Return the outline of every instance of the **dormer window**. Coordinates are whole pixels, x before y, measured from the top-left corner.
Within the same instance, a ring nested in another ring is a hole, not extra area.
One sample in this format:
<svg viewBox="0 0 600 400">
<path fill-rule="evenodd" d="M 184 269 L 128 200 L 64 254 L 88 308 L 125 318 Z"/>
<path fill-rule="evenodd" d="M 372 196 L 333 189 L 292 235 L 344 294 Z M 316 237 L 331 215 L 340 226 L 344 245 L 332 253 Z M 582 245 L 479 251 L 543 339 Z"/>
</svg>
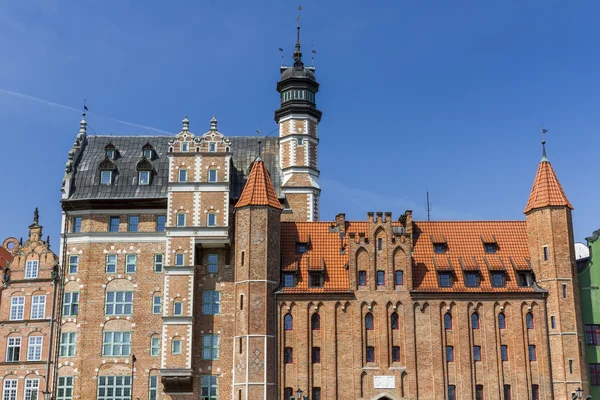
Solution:
<svg viewBox="0 0 600 400">
<path fill-rule="evenodd" d="M 110 160 L 115 160 L 116 158 L 116 147 L 111 143 L 105 146 L 105 148 L 106 158 Z"/>
<path fill-rule="evenodd" d="M 506 283 L 505 273 L 500 271 L 496 272 L 492 272 L 492 286 L 495 287 L 504 287 Z"/>
<path fill-rule="evenodd" d="M 303 243 L 297 243 L 296 248 L 296 252 L 299 254 L 307 253 L 308 249 L 308 248 L 307 244 Z"/>
<path fill-rule="evenodd" d="M 112 183 L 112 177 L 113 171 L 109 170 L 103 170 L 102 172 L 101 170 L 100 180 L 100 184 L 103 185 L 111 185 Z"/>
<path fill-rule="evenodd" d="M 465 274 L 465 283 L 467 287 L 479 287 L 480 283 L 480 278 L 478 273 L 474 272 L 468 272 L 466 273 Z"/>
<path fill-rule="evenodd" d="M 209 152 L 216 152 L 217 150 L 217 146 L 216 142 L 209 142 Z"/>
<path fill-rule="evenodd" d="M 443 243 L 434 243 L 434 253 L 438 254 L 442 254 L 446 253 L 447 248 L 445 244 Z"/>
<path fill-rule="evenodd" d="M 143 155 L 146 159 L 150 160 L 152 159 L 152 155 L 153 151 L 151 150 L 145 150 L 143 151 Z"/>
<path fill-rule="evenodd" d="M 188 152 L 189 150 L 189 143 L 187 142 L 181 142 L 181 152 Z"/>
<path fill-rule="evenodd" d="M 439 286 L 443 288 L 449 288 L 453 286 L 452 274 L 448 272 L 440 272 L 439 275 Z"/>
<path fill-rule="evenodd" d="M 152 173 L 152 164 L 147 158 L 143 158 L 142 160 L 138 162 L 136 168 L 138 172 L 138 185 L 150 185 L 151 181 Z"/>
<path fill-rule="evenodd" d="M 314 288 L 318 288 L 323 287 L 323 276 L 322 272 L 311 272 L 309 275 L 309 286 Z"/>
<path fill-rule="evenodd" d="M 115 150 L 113 149 L 108 149 L 110 150 L 106 150 L 106 155 L 108 159 L 114 160 L 115 158 Z"/>
<path fill-rule="evenodd" d="M 485 253 L 490 254 L 495 254 L 497 249 L 497 248 L 496 244 L 490 243 L 485 243 L 484 246 Z"/>
<path fill-rule="evenodd" d="M 152 160 L 154 151 L 153 150 L 153 146 L 148 142 L 142 147 L 143 157 L 146 158 L 148 160 Z"/>
<path fill-rule="evenodd" d="M 150 171 L 139 171 L 139 175 L 138 179 L 139 185 L 149 185 L 150 183 Z"/>
</svg>

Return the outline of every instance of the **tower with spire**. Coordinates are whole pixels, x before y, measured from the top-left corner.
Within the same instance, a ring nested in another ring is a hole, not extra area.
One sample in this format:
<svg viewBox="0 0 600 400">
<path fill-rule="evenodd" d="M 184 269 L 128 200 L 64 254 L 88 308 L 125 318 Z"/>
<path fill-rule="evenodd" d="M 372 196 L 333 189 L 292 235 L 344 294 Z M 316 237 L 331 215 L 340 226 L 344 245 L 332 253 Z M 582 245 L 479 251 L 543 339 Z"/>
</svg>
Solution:
<svg viewBox="0 0 600 400">
<path fill-rule="evenodd" d="M 314 221 L 319 219 L 319 198 L 320 194 L 318 162 L 318 125 L 321 119 L 322 113 L 316 106 L 316 95 L 319 89 L 319 85 L 315 77 L 315 68 L 303 65 L 300 36 L 300 26 L 298 22 L 295 48 L 292 66 L 281 66 L 281 78 L 277 84 L 277 90 L 280 94 L 281 103 L 280 108 L 275 111 L 275 121 L 279 124 L 280 158 L 280 165 L 282 172 L 282 186 L 281 191 L 286 199 L 286 208 L 282 217 L 283 221 Z"/>
</svg>

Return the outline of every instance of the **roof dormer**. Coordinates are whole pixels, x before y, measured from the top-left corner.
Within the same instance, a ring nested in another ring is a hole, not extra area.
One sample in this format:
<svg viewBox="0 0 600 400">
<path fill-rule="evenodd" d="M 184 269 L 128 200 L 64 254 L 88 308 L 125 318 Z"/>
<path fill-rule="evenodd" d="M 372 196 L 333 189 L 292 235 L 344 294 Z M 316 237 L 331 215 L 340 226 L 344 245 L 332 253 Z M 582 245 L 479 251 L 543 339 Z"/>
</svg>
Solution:
<svg viewBox="0 0 600 400">
<path fill-rule="evenodd" d="M 116 160 L 117 156 L 117 149 L 115 145 L 110 142 L 105 146 L 105 154 L 107 159 L 112 160 Z"/>
<path fill-rule="evenodd" d="M 108 158 L 108 153 L 104 160 L 99 164 L 100 182 L 101 185 L 111 185 L 113 182 L 116 169 L 116 166 L 112 159 Z"/>
<path fill-rule="evenodd" d="M 154 150 L 153 146 L 148 142 L 146 142 L 146 143 L 142 148 L 142 154 L 145 159 L 152 161 L 154 158 L 155 153 Z"/>
<path fill-rule="evenodd" d="M 151 183 L 153 164 L 145 157 L 137 163 L 136 168 L 138 172 L 138 185 L 150 185 Z"/>
</svg>

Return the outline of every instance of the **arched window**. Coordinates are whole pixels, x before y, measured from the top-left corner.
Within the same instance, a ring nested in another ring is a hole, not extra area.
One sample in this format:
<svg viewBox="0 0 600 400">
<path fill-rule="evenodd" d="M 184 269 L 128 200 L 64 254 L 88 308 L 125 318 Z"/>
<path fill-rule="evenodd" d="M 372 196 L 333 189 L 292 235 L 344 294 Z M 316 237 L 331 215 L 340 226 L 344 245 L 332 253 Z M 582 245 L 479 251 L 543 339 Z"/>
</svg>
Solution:
<svg viewBox="0 0 600 400">
<path fill-rule="evenodd" d="M 314 330 L 320 330 L 320 317 L 318 313 L 314 313 L 311 318 L 311 329 Z"/>
<path fill-rule="evenodd" d="M 394 330 L 398 330 L 399 328 L 399 321 L 398 314 L 395 312 L 391 314 L 391 328 Z"/>
<path fill-rule="evenodd" d="M 365 328 L 368 330 L 372 330 L 374 329 L 373 316 L 371 313 L 368 313 L 365 317 Z"/>
<path fill-rule="evenodd" d="M 500 313 L 498 316 L 498 325 L 499 329 L 505 329 L 506 325 L 505 316 L 503 313 Z"/>
<path fill-rule="evenodd" d="M 527 329 L 533 329 L 534 327 L 534 321 L 532 313 L 528 312 L 526 316 L 526 323 Z"/>
<path fill-rule="evenodd" d="M 451 330 L 452 328 L 452 317 L 450 313 L 446 313 L 444 316 L 444 328 L 447 330 Z"/>
<path fill-rule="evenodd" d="M 284 330 L 289 331 L 291 331 L 293 328 L 293 317 L 289 313 L 285 315 L 284 320 Z"/>
<path fill-rule="evenodd" d="M 479 329 L 480 325 L 479 317 L 477 313 L 473 313 L 471 318 L 472 328 L 473 329 Z"/>
</svg>

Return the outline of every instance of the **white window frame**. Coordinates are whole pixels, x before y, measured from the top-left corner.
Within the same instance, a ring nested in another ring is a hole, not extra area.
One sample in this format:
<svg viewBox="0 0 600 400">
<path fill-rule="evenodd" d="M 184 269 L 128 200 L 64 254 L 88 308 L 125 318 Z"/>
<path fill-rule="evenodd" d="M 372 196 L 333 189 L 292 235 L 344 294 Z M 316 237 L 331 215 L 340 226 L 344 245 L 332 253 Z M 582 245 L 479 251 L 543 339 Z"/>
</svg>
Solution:
<svg viewBox="0 0 600 400">
<path fill-rule="evenodd" d="M 56 400 L 73 400 L 73 388 L 74 376 L 62 376 L 58 377 L 57 390 L 57 395 Z"/>
<path fill-rule="evenodd" d="M 159 336 L 153 336 L 152 338 L 151 336 L 150 356 L 155 357 L 160 355 L 160 349 L 161 345 Z"/>
<path fill-rule="evenodd" d="M 144 150 L 143 151 L 143 155 L 146 159 L 150 160 L 152 159 L 153 151 L 154 150 L 148 149 Z"/>
<path fill-rule="evenodd" d="M 178 182 L 187 182 L 188 180 L 188 173 L 187 169 L 179 169 L 178 174 Z M 183 177 L 182 175 L 183 173 Z"/>
<path fill-rule="evenodd" d="M 153 271 L 156 273 L 161 273 L 163 272 L 164 264 L 164 254 L 155 254 L 154 257 L 154 264 Z"/>
<path fill-rule="evenodd" d="M 189 152 L 189 142 L 185 141 L 182 141 L 180 146 L 181 152 Z"/>
<path fill-rule="evenodd" d="M 209 212 L 207 216 L 207 226 L 210 227 L 216 227 L 217 225 L 217 214 L 213 212 Z M 214 220 L 212 224 L 211 223 L 211 217 L 215 219 Z"/>
<path fill-rule="evenodd" d="M 32 298 L 30 319 L 44 319 L 45 315 L 46 295 L 33 295 Z"/>
<path fill-rule="evenodd" d="M 150 185 L 150 172 L 152 171 L 144 170 L 140 170 L 142 171 L 138 171 L 138 184 L 141 185 Z"/>
<path fill-rule="evenodd" d="M 69 255 L 68 275 L 69 274 L 77 274 L 78 272 L 79 259 L 79 255 Z"/>
<path fill-rule="evenodd" d="M 126 264 L 125 273 L 129 274 L 131 273 L 135 273 L 137 270 L 137 255 L 135 254 L 127 254 L 126 257 Z"/>
<path fill-rule="evenodd" d="M 63 316 L 78 316 L 79 300 L 80 292 L 65 292 L 63 299 Z"/>
<path fill-rule="evenodd" d="M 18 383 L 18 379 L 5 379 L 4 378 L 2 399 L 5 400 L 16 400 L 17 398 Z"/>
<path fill-rule="evenodd" d="M 76 354 L 76 332 L 62 332 L 60 339 L 59 351 L 60 357 L 74 357 Z"/>
<path fill-rule="evenodd" d="M 216 290 L 203 290 L 202 295 L 202 315 L 219 315 L 221 308 L 221 292 Z"/>
<path fill-rule="evenodd" d="M 27 260 L 26 262 L 25 275 L 25 279 L 34 279 L 38 278 L 39 268 L 39 261 L 37 260 Z"/>
<path fill-rule="evenodd" d="M 42 357 L 43 345 L 43 336 L 28 336 L 28 342 L 27 361 L 41 361 Z"/>
<path fill-rule="evenodd" d="M 103 185 L 110 185 L 112 184 L 113 176 L 113 171 L 111 170 L 102 170 L 100 173 L 100 184 Z"/>
<path fill-rule="evenodd" d="M 210 168 L 208 171 L 208 182 L 209 182 L 213 183 L 218 181 L 218 172 L 216 168 Z"/>
<path fill-rule="evenodd" d="M 149 400 L 157 400 L 158 398 L 158 376 L 156 375 L 149 376 L 148 392 L 148 396 Z"/>
<path fill-rule="evenodd" d="M 185 227 L 186 225 L 186 215 L 184 212 L 180 212 L 176 214 L 176 226 L 179 227 Z"/>
<path fill-rule="evenodd" d="M 218 400 L 218 379 L 217 375 L 203 375 L 201 378 L 201 393 L 205 390 L 209 394 L 206 396 L 201 395 L 200 400 Z"/>
<path fill-rule="evenodd" d="M 155 314 L 162 314 L 162 296 L 160 295 L 155 295 L 153 296 L 152 305 L 152 313 Z"/>
<path fill-rule="evenodd" d="M 24 309 L 25 297 L 23 296 L 15 296 L 11 297 L 10 320 L 23 320 L 24 318 Z"/>
<path fill-rule="evenodd" d="M 209 142 L 209 152 L 217 152 L 217 143 L 215 142 Z"/>
<path fill-rule="evenodd" d="M 131 352 L 131 336 L 132 336 L 130 331 L 103 331 L 102 356 L 115 357 L 126 357 L 130 356 Z"/>
<path fill-rule="evenodd" d="M 130 375 L 121 375 L 117 376 L 98 376 L 98 390 L 96 400 L 119 400 L 130 399 L 132 396 L 132 380 Z M 115 392 L 120 392 L 122 396 L 114 396 Z M 106 389 L 111 389 L 110 392 L 114 395 L 108 395 L 109 390 Z"/>
<path fill-rule="evenodd" d="M 118 256 L 117 254 L 107 254 L 106 258 L 105 271 L 107 273 L 116 273 L 117 270 Z"/>
<path fill-rule="evenodd" d="M 38 400 L 39 396 L 39 385 L 40 379 L 25 379 L 24 388 L 24 400 Z"/>
<path fill-rule="evenodd" d="M 112 315 L 133 315 L 133 291 L 110 291 L 106 292 L 105 301 L 105 315 L 109 316 Z M 109 297 L 112 297 L 112 300 L 109 300 Z M 130 296 L 130 300 L 126 299 Z"/>
<path fill-rule="evenodd" d="M 173 304 L 173 315 L 176 316 L 182 316 L 183 314 L 183 302 L 181 301 L 174 301 Z"/>
<path fill-rule="evenodd" d="M 113 149 L 107 149 L 106 152 L 106 157 L 111 160 L 114 160 L 115 158 L 116 151 Z"/>
<path fill-rule="evenodd" d="M 7 341 L 6 362 L 20 362 L 20 354 L 21 350 L 22 338 L 20 337 L 9 337 Z M 17 353 L 16 356 L 15 358 L 15 353 Z M 13 349 L 12 352 L 11 353 L 11 349 Z M 18 349 L 17 351 L 13 350 Z M 12 355 L 12 357 L 8 356 Z"/>
</svg>

